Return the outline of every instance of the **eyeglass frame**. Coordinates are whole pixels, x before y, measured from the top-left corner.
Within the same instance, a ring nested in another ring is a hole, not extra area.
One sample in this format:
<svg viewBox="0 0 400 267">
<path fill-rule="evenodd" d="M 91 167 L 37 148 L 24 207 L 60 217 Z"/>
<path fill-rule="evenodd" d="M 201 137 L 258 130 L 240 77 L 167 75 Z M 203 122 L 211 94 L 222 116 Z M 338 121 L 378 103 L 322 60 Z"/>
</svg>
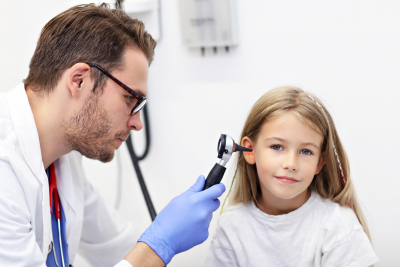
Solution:
<svg viewBox="0 0 400 267">
<path fill-rule="evenodd" d="M 93 63 L 87 63 L 86 61 L 86 64 L 99 70 L 104 74 L 115 82 L 119 85 L 126 91 L 131 95 L 138 100 L 138 101 L 132 109 L 131 114 L 131 116 L 135 115 L 138 112 L 144 107 L 147 102 L 147 98 L 137 93 L 119 80 L 112 75 L 107 71 L 98 65 Z M 138 106 L 139 108 L 139 109 L 135 111 L 135 110 Z"/>
</svg>

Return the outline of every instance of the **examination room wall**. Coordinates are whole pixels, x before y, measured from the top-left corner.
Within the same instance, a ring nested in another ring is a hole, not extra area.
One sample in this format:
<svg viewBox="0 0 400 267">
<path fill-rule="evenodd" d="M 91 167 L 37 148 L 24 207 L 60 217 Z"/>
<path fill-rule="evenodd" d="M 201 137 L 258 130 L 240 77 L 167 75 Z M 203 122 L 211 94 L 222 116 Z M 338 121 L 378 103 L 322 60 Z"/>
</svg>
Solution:
<svg viewBox="0 0 400 267">
<path fill-rule="evenodd" d="M 189 49 L 182 44 L 181 37 L 178 0 L 163 0 L 161 11 L 163 36 L 156 48 L 155 59 L 150 69 L 148 91 L 151 138 L 150 153 L 140 165 L 155 207 L 158 212 L 174 197 L 192 185 L 200 174 L 207 175 L 217 159 L 216 146 L 221 133 L 230 134 L 238 143 L 242 126 L 252 105 L 263 93 L 278 86 L 293 85 L 313 93 L 321 99 L 332 114 L 342 141 L 349 157 L 353 180 L 370 228 L 373 245 L 380 259 L 378 266 L 400 266 L 400 174 L 399 170 L 400 136 L 400 2 L 395 0 L 367 1 L 284 1 L 237 0 L 239 37 L 239 45 L 230 49 L 229 54 L 220 48 L 215 55 L 210 48 L 202 57 L 199 49 Z M 29 62 L 41 29 L 47 21 L 64 9 L 66 0 L 18 1 L 0 1 L 0 63 L 1 91 L 8 91 L 27 76 Z M 117 152 L 119 159 L 106 164 L 84 159 L 84 169 L 89 179 L 110 205 L 116 205 L 119 174 L 122 184 L 120 212 L 137 228 L 136 240 L 151 222 L 125 143 Z M 210 229 L 210 239 L 187 252 L 177 255 L 169 266 L 175 267 L 202 266 L 212 237 L 215 232 L 220 210 L 214 213 Z M 144 133 L 133 133 L 135 148 L 138 152 L 143 151 Z M 234 163 L 231 159 L 223 182 L 228 189 L 233 175 Z M 75 266 L 90 266 L 79 255 L 75 262 Z"/>
</svg>

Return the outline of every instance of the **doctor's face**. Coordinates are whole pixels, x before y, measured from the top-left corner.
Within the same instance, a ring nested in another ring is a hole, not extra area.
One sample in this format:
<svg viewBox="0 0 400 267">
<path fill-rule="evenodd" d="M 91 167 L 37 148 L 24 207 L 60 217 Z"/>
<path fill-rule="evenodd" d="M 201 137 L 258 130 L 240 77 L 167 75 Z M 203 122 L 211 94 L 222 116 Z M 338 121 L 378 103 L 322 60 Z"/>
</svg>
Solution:
<svg viewBox="0 0 400 267">
<path fill-rule="evenodd" d="M 102 89 L 97 88 L 94 92 L 90 92 L 81 110 L 72 115 L 67 121 L 62 124 L 64 129 L 66 141 L 71 148 L 78 151 L 83 155 L 92 159 L 97 159 L 103 162 L 108 162 L 112 160 L 114 156 L 114 152 L 127 138 L 131 130 L 138 131 L 142 129 L 142 124 L 139 112 L 131 117 L 132 103 L 132 96 L 111 79 L 107 78 L 104 88 Z M 146 97 L 147 91 L 148 62 L 145 56 L 141 51 L 134 49 L 127 49 L 124 55 L 124 69 L 113 71 L 111 74 L 119 80 L 141 95 Z"/>
</svg>

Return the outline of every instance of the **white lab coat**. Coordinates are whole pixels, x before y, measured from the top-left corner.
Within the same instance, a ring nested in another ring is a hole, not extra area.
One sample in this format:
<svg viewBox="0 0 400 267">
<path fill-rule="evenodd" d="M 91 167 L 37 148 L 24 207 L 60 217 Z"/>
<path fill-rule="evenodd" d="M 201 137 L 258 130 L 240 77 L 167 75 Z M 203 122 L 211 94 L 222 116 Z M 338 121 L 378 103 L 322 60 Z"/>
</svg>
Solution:
<svg viewBox="0 0 400 267">
<path fill-rule="evenodd" d="M 44 266 L 48 254 L 51 241 L 51 228 L 48 179 L 42 162 L 39 138 L 34 119 L 23 84 L 21 84 L 9 92 L 0 94 L 0 266 Z M 124 219 L 118 212 L 107 206 L 85 177 L 82 166 L 81 155 L 77 152 L 71 152 L 55 161 L 57 185 L 66 220 L 66 231 L 70 261 L 72 265 L 78 250 L 90 262 L 95 266 L 126 266 L 127 262 L 120 262 L 134 246 L 137 240 L 137 236 L 131 224 Z"/>
</svg>

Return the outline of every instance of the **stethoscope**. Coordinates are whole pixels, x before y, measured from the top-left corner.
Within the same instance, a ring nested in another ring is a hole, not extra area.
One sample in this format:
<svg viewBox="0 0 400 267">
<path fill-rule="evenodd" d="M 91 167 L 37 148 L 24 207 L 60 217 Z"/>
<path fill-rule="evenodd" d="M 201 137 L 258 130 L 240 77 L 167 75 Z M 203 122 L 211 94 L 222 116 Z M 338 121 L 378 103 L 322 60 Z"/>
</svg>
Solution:
<svg viewBox="0 0 400 267">
<path fill-rule="evenodd" d="M 134 168 L 135 169 L 140 186 L 152 221 L 154 221 L 157 214 L 146 186 L 145 180 L 144 179 L 139 165 L 139 161 L 143 160 L 147 155 L 149 151 L 150 143 L 150 129 L 148 111 L 147 109 L 148 105 L 143 108 L 144 129 L 146 137 L 146 145 L 145 150 L 141 156 L 138 156 L 135 152 L 132 139 L 132 134 L 130 134 L 126 141 L 126 143 Z"/>
<path fill-rule="evenodd" d="M 54 164 L 53 162 L 49 167 L 50 171 L 49 187 L 50 201 L 50 212 L 53 213 L 53 203 L 54 205 L 55 211 L 58 227 L 60 250 L 62 262 L 62 267 L 65 267 L 65 263 L 64 260 L 62 243 L 61 232 L 61 209 L 59 196 L 57 188 L 55 171 Z M 51 229 L 51 237 L 52 241 L 51 246 L 55 260 L 56 266 L 60 267 L 58 263 L 54 247 L 53 231 Z M 54 199 L 54 204 L 53 201 L 53 197 Z"/>
</svg>

